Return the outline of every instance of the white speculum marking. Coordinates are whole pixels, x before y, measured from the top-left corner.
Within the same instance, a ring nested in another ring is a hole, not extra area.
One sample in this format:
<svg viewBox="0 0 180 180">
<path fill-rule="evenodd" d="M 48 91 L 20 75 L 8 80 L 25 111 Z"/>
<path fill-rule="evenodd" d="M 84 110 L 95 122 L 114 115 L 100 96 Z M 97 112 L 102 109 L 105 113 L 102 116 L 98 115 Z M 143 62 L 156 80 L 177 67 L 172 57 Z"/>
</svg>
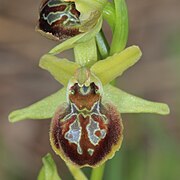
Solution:
<svg viewBox="0 0 180 180">
<path fill-rule="evenodd" d="M 48 6 L 51 7 L 55 7 L 59 5 L 66 5 L 64 2 L 63 4 L 61 0 L 52 0 L 48 2 Z"/>
<path fill-rule="evenodd" d="M 78 114 L 77 107 L 72 103 L 71 102 L 70 109 L 70 113 L 65 116 L 62 121 L 66 121 L 70 119 L 74 116 L 76 116 L 77 119 Z"/>
<path fill-rule="evenodd" d="M 101 114 L 100 109 L 99 102 L 96 102 L 93 106 L 90 111 L 86 109 L 82 110 L 78 109 L 78 108 L 74 103 L 70 103 L 70 113 L 64 117 L 63 121 L 67 121 L 73 117 L 74 116 L 76 116 L 76 120 L 71 124 L 70 123 L 69 129 L 65 134 L 65 139 L 66 139 L 71 143 L 73 143 L 77 145 L 77 150 L 78 154 L 82 155 L 83 153 L 83 151 L 80 145 L 80 143 L 82 132 L 82 128 L 79 121 L 79 117 L 80 113 L 83 117 L 90 117 L 88 118 L 89 122 L 87 126 L 86 125 L 86 129 L 88 136 L 88 137 L 92 145 L 97 146 L 100 140 L 105 138 L 106 134 L 106 130 L 104 129 L 100 129 L 99 124 L 98 122 L 94 121 L 92 117 L 91 117 L 93 114 L 101 117 L 104 122 L 104 123 L 108 123 L 108 121 L 105 115 Z M 87 151 L 90 156 L 92 156 L 94 152 L 94 149 L 88 148 Z M 100 131 L 100 136 L 98 136 L 97 137 L 96 132 Z"/>
<path fill-rule="evenodd" d="M 91 118 L 89 119 L 89 123 L 86 127 L 87 133 L 88 133 L 88 137 L 90 141 L 94 146 L 97 145 L 98 145 L 99 141 L 104 138 L 105 138 L 106 134 L 106 130 L 104 129 L 100 129 L 99 124 L 99 123 L 95 121 Z M 97 131 L 100 131 L 100 135 L 101 133 L 100 137 L 95 134 Z"/>
<path fill-rule="evenodd" d="M 75 143 L 77 146 L 77 150 L 78 154 L 82 155 L 80 154 L 84 153 L 82 151 L 82 149 L 80 145 L 81 133 L 82 129 L 78 120 L 76 120 L 70 125 L 69 129 L 70 130 L 66 132 L 65 135 L 65 139 L 66 139 L 71 143 Z"/>
<path fill-rule="evenodd" d="M 105 124 L 109 123 L 108 122 L 108 120 L 106 116 L 100 112 L 100 103 L 98 102 L 96 102 L 91 109 L 92 114 L 91 112 L 92 116 L 93 114 L 96 115 L 101 116 L 101 117 Z"/>
<path fill-rule="evenodd" d="M 87 150 L 90 156 L 92 156 L 94 152 L 94 149 L 88 148 L 88 150 Z"/>
<path fill-rule="evenodd" d="M 47 19 L 48 24 L 51 25 L 55 22 L 59 20 L 64 16 L 67 16 L 67 18 L 63 23 L 65 26 L 68 23 L 72 24 L 70 25 L 75 25 L 79 23 L 80 23 L 79 19 L 73 14 L 70 12 L 71 8 L 70 6 L 66 6 L 66 9 L 64 11 L 50 12 L 46 17 L 44 13 L 43 16 L 43 17 L 46 21 Z"/>
</svg>

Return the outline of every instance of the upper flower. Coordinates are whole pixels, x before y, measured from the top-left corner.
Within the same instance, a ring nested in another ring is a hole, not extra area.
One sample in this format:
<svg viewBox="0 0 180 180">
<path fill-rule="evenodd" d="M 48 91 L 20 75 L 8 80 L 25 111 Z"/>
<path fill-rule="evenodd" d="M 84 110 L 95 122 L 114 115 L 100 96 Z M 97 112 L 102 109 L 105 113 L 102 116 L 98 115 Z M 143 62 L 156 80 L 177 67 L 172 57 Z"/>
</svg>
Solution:
<svg viewBox="0 0 180 180">
<path fill-rule="evenodd" d="M 106 1 L 99 2 L 97 1 L 93 2 L 93 0 L 89 1 L 85 0 L 44 0 L 41 4 L 39 11 L 39 21 L 36 30 L 47 37 L 61 42 L 68 39 L 81 33 L 84 33 L 90 30 L 97 24 L 98 20 L 101 16 L 101 13 Z"/>
</svg>

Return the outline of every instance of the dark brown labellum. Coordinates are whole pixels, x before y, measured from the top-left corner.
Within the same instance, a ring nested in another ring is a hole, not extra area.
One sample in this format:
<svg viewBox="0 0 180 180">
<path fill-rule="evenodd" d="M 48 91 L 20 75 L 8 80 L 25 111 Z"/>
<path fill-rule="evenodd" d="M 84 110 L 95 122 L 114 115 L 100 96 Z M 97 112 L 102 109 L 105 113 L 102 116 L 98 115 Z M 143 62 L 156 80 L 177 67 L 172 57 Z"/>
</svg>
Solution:
<svg viewBox="0 0 180 180">
<path fill-rule="evenodd" d="M 63 41 L 80 33 L 79 31 L 80 21 L 79 19 L 80 13 L 76 8 L 74 2 L 66 2 L 62 0 L 46 0 L 42 2 L 42 3 L 39 14 L 39 22 L 37 27 L 37 31 L 50 38 L 56 40 Z"/>
<path fill-rule="evenodd" d="M 102 103 L 102 90 L 100 86 L 94 82 L 92 82 L 88 85 L 76 83 L 68 86 L 68 104 L 61 105 L 58 109 L 54 116 L 52 120 L 51 126 L 50 135 L 51 144 L 56 153 L 60 155 L 65 161 L 69 161 L 81 167 L 84 166 L 88 166 L 95 167 L 101 164 L 113 156 L 115 152 L 119 149 L 122 141 L 123 135 L 122 136 L 123 127 L 120 115 L 115 106 L 109 103 Z"/>
</svg>

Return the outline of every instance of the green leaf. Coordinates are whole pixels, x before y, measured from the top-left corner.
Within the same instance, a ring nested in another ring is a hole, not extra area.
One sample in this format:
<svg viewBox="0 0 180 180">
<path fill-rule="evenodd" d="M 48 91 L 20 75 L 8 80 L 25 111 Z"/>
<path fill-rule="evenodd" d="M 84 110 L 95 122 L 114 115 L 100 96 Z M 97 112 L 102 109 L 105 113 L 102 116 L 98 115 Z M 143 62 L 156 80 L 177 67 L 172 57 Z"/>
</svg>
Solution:
<svg viewBox="0 0 180 180">
<path fill-rule="evenodd" d="M 114 79 L 119 76 L 127 69 L 133 65 L 140 59 L 141 55 L 142 55 L 140 50 L 139 47 L 135 46 L 130 46 L 132 47 L 127 48 L 121 52 L 112 56 L 110 56 L 104 60 L 99 61 L 96 63 L 91 67 L 91 71 L 100 79 L 103 85 L 107 84 L 108 83 Z"/>
<path fill-rule="evenodd" d="M 90 180 L 102 180 L 103 178 L 104 171 L 105 167 L 105 162 L 104 164 L 98 167 L 93 169 L 92 171 Z"/>
<path fill-rule="evenodd" d="M 55 164 L 55 163 L 52 158 L 51 154 L 48 153 L 45 157 L 44 156 L 42 160 L 43 162 L 43 166 L 40 171 L 38 176 L 38 180 L 61 180 L 61 179 L 58 174 L 56 165 Z M 70 171 L 72 175 L 75 180 L 87 180 L 87 178 L 81 170 L 82 169 L 78 168 L 75 166 L 66 162 L 65 162 Z"/>
<path fill-rule="evenodd" d="M 43 163 L 43 167 L 41 169 L 37 179 L 40 180 L 61 180 L 61 179 L 58 174 L 56 165 L 53 159 L 52 160 L 52 156 L 48 153 L 45 157 L 42 158 Z"/>
<path fill-rule="evenodd" d="M 15 122 L 27 119 L 43 119 L 52 118 L 58 106 L 65 102 L 66 102 L 66 88 L 63 88 L 57 92 L 35 103 L 25 108 L 14 111 L 10 113 L 9 117 L 9 121 L 11 122 Z"/>
<path fill-rule="evenodd" d="M 100 17 L 97 22 L 95 26 L 91 29 L 88 31 L 84 33 L 82 33 L 67 40 L 53 48 L 49 53 L 55 55 L 61 52 L 74 47 L 78 44 L 81 43 L 88 41 L 94 37 L 95 37 L 95 36 L 100 30 L 102 26 L 102 17 Z"/>
<path fill-rule="evenodd" d="M 119 89 L 108 84 L 104 88 L 104 92 L 103 101 L 112 102 L 118 109 L 120 113 L 154 113 L 158 114 L 165 115 L 169 114 L 170 111 L 168 105 L 167 105 L 163 103 L 154 102 L 146 100 L 143 99 L 132 95 L 125 92 Z"/>
<path fill-rule="evenodd" d="M 54 77 L 55 79 L 65 86 L 68 84 L 69 79 L 73 76 L 76 69 L 80 67 L 78 64 L 63 58 L 63 59 L 57 57 L 49 54 L 45 54 L 40 60 L 40 62 L 39 66 L 44 69 L 49 71 Z"/>
<path fill-rule="evenodd" d="M 114 0 L 115 8 L 115 18 L 114 23 L 113 36 L 111 46 L 110 53 L 111 55 L 118 52 L 122 51 L 125 47 L 127 42 L 128 36 L 128 15 L 127 8 L 125 0 Z"/>
</svg>

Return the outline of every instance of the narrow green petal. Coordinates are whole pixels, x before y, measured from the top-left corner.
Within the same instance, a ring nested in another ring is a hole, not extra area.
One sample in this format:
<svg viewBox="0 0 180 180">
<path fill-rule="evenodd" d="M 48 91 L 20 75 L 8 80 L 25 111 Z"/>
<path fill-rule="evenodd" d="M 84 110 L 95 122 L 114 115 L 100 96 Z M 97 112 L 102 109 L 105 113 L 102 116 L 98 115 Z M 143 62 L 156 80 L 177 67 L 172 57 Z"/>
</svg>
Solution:
<svg viewBox="0 0 180 180">
<path fill-rule="evenodd" d="M 68 84 L 69 79 L 73 76 L 76 69 L 80 67 L 79 66 L 77 63 L 75 63 L 63 58 L 63 59 L 57 57 L 49 54 L 45 54 L 40 60 L 40 62 L 39 66 L 44 69 L 49 71 L 54 77 L 55 79 L 65 86 Z"/>
<path fill-rule="evenodd" d="M 47 154 L 44 158 L 43 156 L 42 162 L 43 160 L 43 167 L 41 169 L 37 179 L 40 180 L 61 180 L 61 179 L 58 174 L 56 165 L 50 154 Z"/>
<path fill-rule="evenodd" d="M 65 102 L 66 102 L 66 88 L 63 88 L 57 92 L 35 103 L 27 107 L 22 109 L 16 110 L 10 113 L 9 117 L 9 121 L 11 122 L 15 122 L 27 119 L 43 119 L 52 118 L 58 106 Z"/>
<path fill-rule="evenodd" d="M 146 100 L 143 99 L 132 95 L 125 92 L 115 87 L 110 85 L 106 85 L 104 88 L 104 93 L 103 100 L 106 101 L 112 102 L 115 106 L 116 105 L 120 113 L 154 113 L 158 114 L 165 115 L 169 114 L 170 111 L 168 105 L 167 105 L 163 103 L 154 102 Z"/>
<path fill-rule="evenodd" d="M 127 69 L 136 63 L 140 58 L 142 54 L 141 51 L 138 46 L 132 46 L 128 48 L 127 48 L 121 52 L 112 56 L 109 57 L 104 60 L 99 61 L 96 63 L 91 67 L 91 71 L 99 78 L 104 85 L 108 83 L 114 79 L 119 76 Z"/>
<path fill-rule="evenodd" d="M 102 17 L 100 17 L 97 22 L 97 23 L 92 29 L 85 33 L 82 33 L 67 40 L 53 48 L 49 53 L 55 55 L 59 53 L 68 49 L 70 49 L 76 46 L 77 44 L 82 43 L 88 41 L 94 37 L 95 37 L 95 36 L 100 30 L 102 26 Z"/>
</svg>

